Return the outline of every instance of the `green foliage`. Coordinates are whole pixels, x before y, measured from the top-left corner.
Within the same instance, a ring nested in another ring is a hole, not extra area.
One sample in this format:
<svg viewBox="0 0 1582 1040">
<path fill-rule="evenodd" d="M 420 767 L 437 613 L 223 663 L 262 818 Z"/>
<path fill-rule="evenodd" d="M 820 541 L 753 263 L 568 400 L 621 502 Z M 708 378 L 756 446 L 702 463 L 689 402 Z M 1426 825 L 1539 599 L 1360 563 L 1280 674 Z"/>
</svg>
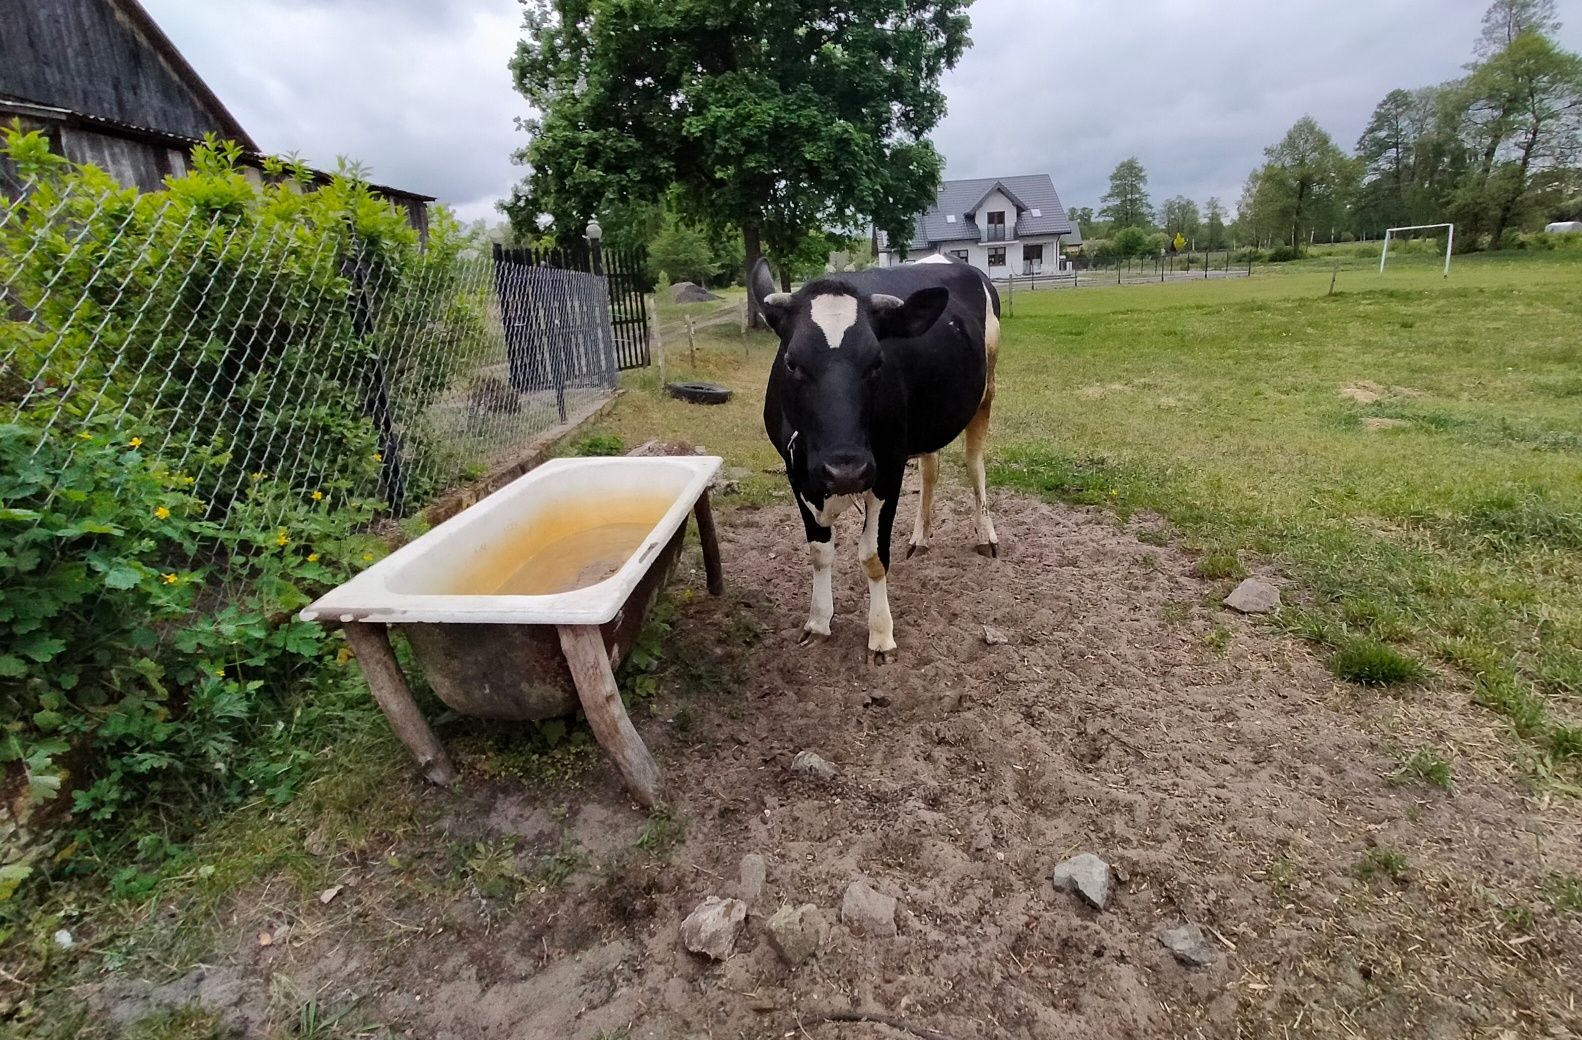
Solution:
<svg viewBox="0 0 1582 1040">
<path fill-rule="evenodd" d="M 1273 263 L 1282 263 L 1302 259 L 1304 254 L 1301 249 L 1288 245 L 1282 244 L 1276 246 L 1267 254 L 1267 261 Z"/>
<path fill-rule="evenodd" d="M 141 449 L 142 439 L 90 425 L 69 439 L 47 438 L 35 452 L 36 427 L 0 425 L 0 528 L 7 534 L 0 562 L 0 716 L 4 721 L 0 761 L 19 764 L 35 806 L 70 792 L 72 816 L 84 828 L 134 823 L 152 807 L 218 793 L 223 797 L 260 794 L 282 802 L 293 794 L 306 752 L 277 739 L 294 710 L 281 693 L 335 666 L 338 643 L 317 626 L 289 615 L 372 558 L 378 544 L 353 532 L 374 515 L 375 502 L 347 497 L 343 488 L 289 488 L 267 478 L 252 481 L 225 528 L 205 520 L 188 476 L 171 472 Z M 232 593 L 216 604 L 222 582 Z"/>
<path fill-rule="evenodd" d="M 1206 553 L 1198 559 L 1194 567 L 1194 572 L 1202 579 L 1216 580 L 1246 577 L 1246 572 L 1236 552 L 1232 551 Z"/>
<path fill-rule="evenodd" d="M 1123 229 L 1148 229 L 1152 224 L 1152 211 L 1147 194 L 1147 174 L 1139 160 L 1134 156 L 1120 162 L 1111 173 L 1109 189 L 1103 197 L 1099 216 L 1109 222 L 1115 238 Z M 1136 255 L 1123 252 L 1123 256 Z"/>
<path fill-rule="evenodd" d="M 1434 749 L 1424 747 L 1403 761 L 1395 776 L 1397 780 L 1422 782 L 1448 791 L 1452 785 L 1451 767 L 1449 762 Z"/>
<path fill-rule="evenodd" d="M 1353 869 L 1353 873 L 1358 879 L 1366 882 L 1383 878 L 1395 881 L 1401 881 L 1406 877 L 1408 870 L 1408 863 L 1405 856 L 1396 850 L 1381 846 L 1367 848 Z"/>
<path fill-rule="evenodd" d="M 12 822 L 63 824 L 72 841 L 48 862 L 8 846 L 0 860 L 0 903 L 30 877 L 95 874 L 116 893 L 135 897 L 157 882 L 159 862 L 180 855 L 183 829 L 202 813 L 251 798 L 282 804 L 296 794 L 322 744 L 370 711 L 341 639 L 294 616 L 310 600 L 376 558 L 382 544 L 366 532 L 377 511 L 382 453 L 363 395 L 372 376 L 384 380 L 404 430 L 403 456 L 427 451 L 421 413 L 484 341 L 480 301 L 462 292 L 454 264 L 468 240 L 445 213 L 435 214 L 424 250 L 402 215 L 351 174 L 316 188 L 287 163 L 267 164 L 278 183 L 259 188 L 240 172 L 236 146 L 211 140 L 194 149 L 190 171 L 150 194 L 121 189 L 99 170 L 65 163 L 37 133 L 5 133 L 4 154 L 34 186 L 0 229 L 0 277 L 12 306 L 0 313 L 0 402 L 7 406 L 0 430 L 0 766 L 26 784 Z M 372 331 L 357 321 L 347 258 L 357 259 L 366 285 L 385 288 Z M 452 349 L 421 355 L 395 341 L 416 325 L 443 330 Z"/>
<path fill-rule="evenodd" d="M 520 155 L 532 171 L 511 200 L 512 222 L 526 228 L 548 213 L 556 238 L 575 239 L 587 217 L 620 198 L 655 199 L 676 185 L 684 215 L 701 223 L 738 223 L 755 249 L 760 235 L 771 253 L 788 254 L 810 229 L 874 222 L 897 238 L 910 231 L 913 216 L 933 200 L 942 163 L 926 136 L 945 114 L 939 76 L 955 65 L 967 44 L 966 0 L 881 0 L 860 4 L 788 0 L 778 4 L 724 6 L 710 0 L 585 0 L 573 5 L 534 0 L 527 5 L 526 33 L 511 64 L 516 85 L 538 114 L 526 124 L 532 139 Z"/>
<path fill-rule="evenodd" d="M 1380 686 L 1419 681 L 1425 677 L 1426 671 L 1420 662 L 1371 637 L 1353 637 L 1344 641 L 1331 660 L 1331 669 L 1338 678 L 1364 686 Z"/>
<path fill-rule="evenodd" d="M 623 440 L 617 435 L 606 433 L 595 433 L 581 437 L 571 445 L 569 454 L 577 457 L 612 456 L 621 455 L 625 449 Z"/>
<path fill-rule="evenodd" d="M 1325 233 L 1345 222 L 1346 209 L 1355 190 L 1359 170 L 1311 116 L 1299 119 L 1279 142 L 1265 150 L 1265 164 L 1251 174 L 1241 205 L 1241 217 L 1254 227 L 1259 238 L 1299 247 L 1314 231 Z"/>
</svg>

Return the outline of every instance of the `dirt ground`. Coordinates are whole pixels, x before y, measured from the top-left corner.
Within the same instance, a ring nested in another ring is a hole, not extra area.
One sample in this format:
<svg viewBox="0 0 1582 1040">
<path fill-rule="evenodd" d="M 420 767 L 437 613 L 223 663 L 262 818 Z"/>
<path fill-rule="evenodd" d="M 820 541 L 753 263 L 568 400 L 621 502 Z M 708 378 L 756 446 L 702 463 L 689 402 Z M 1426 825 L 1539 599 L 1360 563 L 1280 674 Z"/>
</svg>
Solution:
<svg viewBox="0 0 1582 1040">
<path fill-rule="evenodd" d="M 474 778 L 458 793 L 413 790 L 430 812 L 383 847 L 330 851 L 348 886 L 327 906 L 311 898 L 283 911 L 262 893 L 240 898 L 226 920 L 234 943 L 174 983 L 122 983 L 87 994 L 114 1019 L 155 1002 L 201 1001 L 243 1033 L 267 1032 L 280 991 L 356 1006 L 357 1019 L 417 1038 L 900 1038 L 910 1034 L 880 1024 L 818 1021 L 828 1011 L 874 1010 L 948 1037 L 1565 1037 L 1582 1032 L 1582 914 L 1558 912 L 1541 893 L 1554 873 L 1582 873 L 1582 829 L 1574 809 L 1520 788 L 1492 722 L 1448 679 L 1393 697 L 1338 685 L 1299 641 L 1218 608 L 1229 584 L 1193 577 L 1193 560 L 1148 522 L 997 494 L 1000 559 L 975 556 L 963 487 L 947 481 L 931 554 L 900 560 L 916 497 L 901 507 L 890 588 L 902 663 L 873 671 L 864 666 L 866 589 L 855 555 L 855 517 L 841 521 L 833 639 L 799 648 L 809 580 L 800 526 L 788 505 L 721 510 L 728 595 L 688 602 L 671 637 L 694 671 L 732 676 L 727 688 L 667 693 L 637 723 L 664 770 L 679 838 L 626 801 L 614 770 L 602 762 L 570 788 Z M 678 926 L 705 896 L 736 896 L 739 860 L 751 852 L 767 860 L 767 882 L 726 962 L 709 962 L 683 950 Z M 443 845 L 505 850 L 509 884 L 434 885 L 419 899 L 400 871 Z M 816 903 L 834 923 L 823 951 L 794 971 L 783 966 L 765 939 L 766 918 L 784 904 Z M 1086 850 L 1114 864 L 1119 882 L 1108 910 L 1094 911 L 1047 879 L 1060 860 Z M 859 878 L 898 900 L 894 938 L 862 938 L 837 921 L 845 888 Z M 1454 750 L 1452 791 L 1396 777 L 1400 756 L 1428 743 Z M 1155 938 L 1159 928 L 1198 924 L 1216 951 L 1211 967 L 1184 967 Z M 839 768 L 827 784 L 791 774 L 788 762 L 809 748 Z M 563 878 L 525 883 L 547 860 L 566 864 Z M 677 582 L 702 588 L 693 555 Z M 985 646 L 983 624 L 1003 630 L 1009 643 Z M 258 935 L 291 926 L 266 947 Z"/>
</svg>

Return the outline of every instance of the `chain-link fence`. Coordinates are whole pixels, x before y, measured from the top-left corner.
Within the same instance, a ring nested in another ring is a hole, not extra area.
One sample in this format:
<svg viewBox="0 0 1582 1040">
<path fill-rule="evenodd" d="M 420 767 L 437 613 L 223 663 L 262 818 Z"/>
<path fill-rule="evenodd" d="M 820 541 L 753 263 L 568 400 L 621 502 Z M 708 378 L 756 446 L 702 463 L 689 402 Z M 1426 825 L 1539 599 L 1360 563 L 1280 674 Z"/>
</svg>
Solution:
<svg viewBox="0 0 1582 1040">
<path fill-rule="evenodd" d="M 310 494 L 379 497 L 398 516 L 508 461 L 538 435 L 586 410 L 612 392 L 617 376 L 606 281 L 587 273 L 501 261 L 457 242 L 402 251 L 359 234 L 352 216 L 328 223 L 319 210 L 290 213 L 282 192 L 272 198 L 268 220 L 257 217 L 255 198 L 193 200 L 171 192 L 148 197 L 76 179 L 30 183 L 12 199 L 0 199 L 0 420 L 45 444 L 103 435 L 137 448 L 188 480 L 209 521 L 222 525 L 247 490 L 265 477 Z"/>
</svg>

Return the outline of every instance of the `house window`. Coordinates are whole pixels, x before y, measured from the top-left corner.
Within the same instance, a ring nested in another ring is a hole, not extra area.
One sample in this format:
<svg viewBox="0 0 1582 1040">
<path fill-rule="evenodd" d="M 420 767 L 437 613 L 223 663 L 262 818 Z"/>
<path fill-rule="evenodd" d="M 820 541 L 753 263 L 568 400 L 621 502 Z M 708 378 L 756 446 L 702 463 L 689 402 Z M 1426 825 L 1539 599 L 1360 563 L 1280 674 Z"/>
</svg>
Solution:
<svg viewBox="0 0 1582 1040">
<path fill-rule="evenodd" d="M 966 262 L 969 260 L 969 254 L 968 250 L 950 250 L 949 254 L 956 259 Z"/>
<path fill-rule="evenodd" d="M 1042 272 L 1044 244 L 1023 245 L 1023 258 L 1024 274 L 1029 275 L 1037 274 Z"/>
<path fill-rule="evenodd" d="M 986 240 L 991 241 L 1006 241 L 1005 211 L 992 211 L 987 214 Z"/>
<path fill-rule="evenodd" d="M 989 252 L 988 264 L 990 268 L 1006 266 L 1006 251 L 1005 247 L 989 248 Z"/>
</svg>

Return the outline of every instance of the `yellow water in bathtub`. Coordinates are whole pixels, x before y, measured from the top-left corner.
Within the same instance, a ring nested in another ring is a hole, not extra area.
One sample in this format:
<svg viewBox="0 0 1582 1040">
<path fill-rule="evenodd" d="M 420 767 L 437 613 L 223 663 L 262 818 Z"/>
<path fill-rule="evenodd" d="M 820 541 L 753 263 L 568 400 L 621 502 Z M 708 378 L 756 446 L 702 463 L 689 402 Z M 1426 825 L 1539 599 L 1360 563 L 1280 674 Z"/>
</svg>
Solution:
<svg viewBox="0 0 1582 1040">
<path fill-rule="evenodd" d="M 479 595 L 552 595 L 584 588 L 611 577 L 642 545 L 645 537 L 674 502 L 672 498 L 653 495 L 626 495 L 558 501 L 543 508 L 521 531 L 507 536 L 460 584 L 457 593 Z"/>
</svg>

